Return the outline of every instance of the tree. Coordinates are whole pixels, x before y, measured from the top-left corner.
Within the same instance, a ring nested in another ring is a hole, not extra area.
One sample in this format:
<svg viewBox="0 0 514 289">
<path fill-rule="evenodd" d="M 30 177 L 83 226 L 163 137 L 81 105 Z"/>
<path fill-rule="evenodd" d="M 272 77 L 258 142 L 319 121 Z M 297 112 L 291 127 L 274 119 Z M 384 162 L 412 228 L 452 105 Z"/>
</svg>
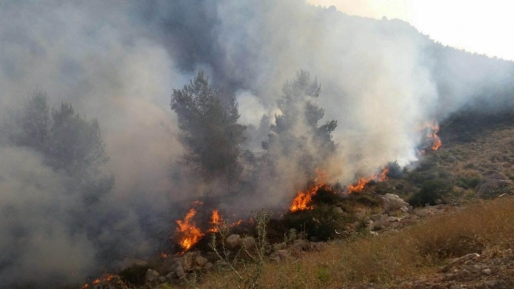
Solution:
<svg viewBox="0 0 514 289">
<path fill-rule="evenodd" d="M 221 94 L 219 90 L 209 86 L 209 80 L 201 70 L 192 81 L 181 90 L 174 90 L 171 99 L 171 108 L 177 113 L 179 127 L 181 131 L 180 139 L 186 150 L 183 158 L 186 164 L 191 166 L 198 171 L 207 179 L 221 178 L 229 182 L 236 181 L 240 171 L 239 158 L 241 154 L 240 144 L 244 141 L 244 132 L 246 127 L 237 123 L 240 116 L 238 112 L 238 105 L 234 97 Z"/>
<path fill-rule="evenodd" d="M 24 105 L 18 119 L 16 121 L 20 129 L 19 133 L 12 137 L 16 145 L 29 147 L 41 151 L 45 151 L 47 146 L 49 130 L 51 123 L 49 112 L 49 107 L 47 103 L 47 95 L 41 91 L 36 91 Z"/>
<path fill-rule="evenodd" d="M 55 168 L 64 169 L 70 174 L 77 174 L 90 173 L 94 172 L 109 160 L 105 153 L 105 146 L 102 138 L 99 124 L 97 120 L 87 121 L 74 112 L 72 105 L 67 103 L 62 103 L 59 109 L 52 111 L 52 126 L 50 130 L 50 138 L 48 150 L 48 154 L 51 160 L 51 165 Z"/>
<path fill-rule="evenodd" d="M 299 71 L 294 79 L 286 83 L 283 88 L 283 95 L 277 102 L 278 106 L 282 113 L 276 116 L 275 124 L 271 125 L 271 132 L 267 140 L 262 143 L 264 149 L 271 155 L 268 159 L 277 159 L 284 156 L 288 158 L 297 160 L 299 166 L 305 168 L 307 174 L 320 166 L 329 156 L 335 152 L 336 146 L 332 139 L 332 133 L 338 125 L 335 120 L 328 121 L 319 127 L 318 123 L 324 116 L 324 109 L 320 108 L 314 101 L 318 98 L 321 92 L 321 87 L 316 79 L 312 80 L 309 73 L 305 71 Z"/>
</svg>

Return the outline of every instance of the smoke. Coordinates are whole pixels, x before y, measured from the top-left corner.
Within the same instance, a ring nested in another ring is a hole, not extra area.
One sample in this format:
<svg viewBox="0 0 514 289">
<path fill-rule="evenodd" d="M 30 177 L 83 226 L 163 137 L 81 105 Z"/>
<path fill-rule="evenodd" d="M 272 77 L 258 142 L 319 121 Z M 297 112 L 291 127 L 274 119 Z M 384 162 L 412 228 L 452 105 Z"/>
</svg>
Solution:
<svg viewBox="0 0 514 289">
<path fill-rule="evenodd" d="M 416 151 L 421 139 L 417 127 L 434 119 L 440 122 L 456 111 L 466 107 L 494 110 L 512 108 L 512 64 L 443 47 L 422 34 L 405 22 L 367 19 L 307 5 L 302 0 L 130 1 L 7 1 L 0 1 L 0 119 L 4 125 L 16 115 L 16 109 L 36 88 L 46 91 L 53 106 L 69 101 L 81 115 L 99 120 L 110 159 L 106 166 L 116 180 L 115 188 L 86 214 L 73 213 L 82 203 L 80 197 L 67 191 L 67 177 L 47 166 L 40 155 L 28 148 L 14 147 L 0 139 L 0 209 L 4 217 L 0 222 L 0 283 L 8 287 L 22 281 L 44 283 L 59 275 L 60 283 L 84 281 L 85 276 L 99 270 L 99 247 L 116 242 L 131 256 L 143 256 L 157 249 L 173 225 L 171 220 L 179 213 L 180 203 L 202 196 L 209 190 L 224 190 L 192 178 L 176 163 L 184 150 L 178 140 L 177 120 L 169 106 L 172 89 L 183 87 L 199 68 L 206 70 L 214 83 L 235 96 L 239 102 L 240 122 L 248 126 L 245 146 L 258 156 L 263 154 L 261 142 L 266 140 L 276 116 L 282 113 L 277 107 L 283 85 L 301 69 L 309 71 L 321 83 L 321 94 L 315 102 L 326 111 L 321 122 L 337 120 L 338 126 L 333 135 L 338 152 L 324 168 L 332 180 L 347 184 L 360 175 L 371 175 L 392 160 L 404 165 L 417 159 Z M 291 165 L 296 161 L 278 155 L 274 171 L 257 172 L 254 182 L 263 184 L 251 195 L 231 196 L 225 207 L 245 205 L 246 209 L 282 205 L 307 181 L 300 169 Z M 70 215 L 92 218 L 87 224 L 98 224 L 100 233 L 96 236 L 76 234 L 67 219 Z M 103 229 L 102 221 L 115 215 L 111 224 Z M 298 126 L 298 135 L 310 133 L 303 126 Z M 319 152 L 314 144 L 307 148 L 314 155 Z M 21 247 L 17 242 L 20 238 L 24 240 Z M 23 272 L 31 272 L 29 280 Z"/>
</svg>

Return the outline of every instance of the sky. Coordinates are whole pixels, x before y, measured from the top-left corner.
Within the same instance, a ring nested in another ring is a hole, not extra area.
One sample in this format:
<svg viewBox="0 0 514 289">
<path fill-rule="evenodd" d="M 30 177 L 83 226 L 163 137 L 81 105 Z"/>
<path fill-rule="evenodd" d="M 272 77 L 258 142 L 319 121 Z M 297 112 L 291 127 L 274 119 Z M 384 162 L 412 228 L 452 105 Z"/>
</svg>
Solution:
<svg viewBox="0 0 514 289">
<path fill-rule="evenodd" d="M 514 1 L 510 0 L 308 0 L 310 4 L 325 6 L 334 6 L 339 10 L 348 14 L 380 19 L 384 16 L 390 19 L 401 19 L 410 23 L 423 33 L 442 44 L 451 46 L 469 51 L 514 61 L 514 18 L 512 14 L 514 10 Z"/>
</svg>

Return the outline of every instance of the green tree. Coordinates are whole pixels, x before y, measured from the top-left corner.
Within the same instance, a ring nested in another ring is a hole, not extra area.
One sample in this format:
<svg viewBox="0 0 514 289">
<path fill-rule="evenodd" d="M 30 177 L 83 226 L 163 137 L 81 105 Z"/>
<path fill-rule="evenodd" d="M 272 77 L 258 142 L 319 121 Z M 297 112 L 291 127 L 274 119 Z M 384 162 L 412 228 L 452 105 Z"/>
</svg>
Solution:
<svg viewBox="0 0 514 289">
<path fill-rule="evenodd" d="M 234 97 L 223 95 L 219 90 L 209 86 L 209 81 L 204 72 L 200 71 L 189 84 L 178 90 L 174 90 L 171 99 L 171 108 L 177 113 L 179 127 L 181 131 L 180 139 L 186 150 L 183 158 L 186 164 L 196 169 L 207 179 L 221 178 L 226 180 L 230 183 L 237 179 L 240 169 L 239 160 L 241 153 L 240 145 L 244 140 L 244 132 L 246 127 L 237 123 L 240 116 L 238 112 L 238 105 Z"/>
<path fill-rule="evenodd" d="M 294 79 L 286 83 L 283 88 L 283 96 L 276 102 L 282 114 L 276 116 L 275 124 L 271 124 L 271 133 L 266 141 L 262 143 L 264 149 L 268 151 L 269 159 L 276 159 L 284 156 L 288 158 L 298 159 L 299 163 L 298 166 L 304 167 L 308 174 L 312 173 L 316 167 L 320 166 L 329 156 L 335 152 L 336 146 L 332 139 L 332 133 L 338 125 L 335 120 L 328 121 L 324 124 L 320 126 L 319 121 L 323 118 L 325 113 L 323 109 L 318 106 L 315 101 L 320 95 L 321 91 L 321 87 L 316 79 L 311 79 L 310 74 L 306 71 L 299 71 Z"/>
</svg>

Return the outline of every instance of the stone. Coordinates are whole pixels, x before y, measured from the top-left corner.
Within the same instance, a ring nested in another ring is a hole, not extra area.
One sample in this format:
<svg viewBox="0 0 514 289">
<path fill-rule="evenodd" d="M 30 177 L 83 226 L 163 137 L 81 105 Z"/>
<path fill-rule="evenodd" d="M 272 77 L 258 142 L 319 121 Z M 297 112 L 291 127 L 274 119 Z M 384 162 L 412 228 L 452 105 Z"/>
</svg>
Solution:
<svg viewBox="0 0 514 289">
<path fill-rule="evenodd" d="M 175 269 L 175 273 L 178 278 L 181 278 L 185 276 L 185 272 L 183 267 L 181 266 L 177 266 Z"/>
<path fill-rule="evenodd" d="M 338 207 L 334 207 L 332 210 L 334 214 L 343 215 L 345 214 L 344 210 L 342 208 Z"/>
<path fill-rule="evenodd" d="M 192 270 L 194 265 L 194 261 L 193 259 L 195 256 L 195 254 L 191 252 L 187 252 L 182 258 L 182 266 L 184 271 L 187 272 L 191 271 Z"/>
<path fill-rule="evenodd" d="M 155 281 L 159 278 L 160 274 L 156 271 L 151 269 L 148 269 L 145 275 L 145 282 L 150 283 Z"/>
<path fill-rule="evenodd" d="M 252 237 L 245 237 L 247 238 L 243 238 L 242 243 L 245 248 L 249 250 L 254 248 L 256 247 L 256 243 L 254 238 Z"/>
<path fill-rule="evenodd" d="M 178 279 L 178 277 L 176 273 L 177 272 L 172 271 L 174 272 L 170 272 L 165 276 L 166 280 L 168 280 L 170 282 L 176 279 Z"/>
<path fill-rule="evenodd" d="M 498 189 L 508 187 L 512 185 L 512 181 L 508 180 L 496 179 L 486 179 L 480 183 L 478 187 L 477 196 L 480 198 L 488 198 L 490 193 L 495 190 Z"/>
<path fill-rule="evenodd" d="M 483 268 L 482 273 L 486 275 L 491 275 L 492 274 L 492 270 L 488 268 L 484 269 Z"/>
<path fill-rule="evenodd" d="M 296 240 L 294 243 L 294 247 L 298 248 L 299 250 L 306 251 L 309 249 L 309 242 L 305 240 Z"/>
<path fill-rule="evenodd" d="M 206 270 L 212 270 L 214 266 L 211 262 L 209 262 L 205 264 L 203 268 Z"/>
<path fill-rule="evenodd" d="M 200 266 L 198 267 L 202 267 L 209 262 L 208 261 L 206 258 L 205 258 L 201 256 L 197 256 L 194 261 L 196 265 Z"/>
<path fill-rule="evenodd" d="M 282 262 L 283 261 L 290 259 L 290 256 L 288 251 L 286 250 L 280 250 L 276 253 L 278 253 L 278 256 Z"/>
<path fill-rule="evenodd" d="M 226 238 L 226 243 L 228 247 L 233 249 L 240 245 L 241 240 L 240 235 L 234 234 L 233 234 Z"/>
<path fill-rule="evenodd" d="M 403 207 L 407 207 L 410 205 L 402 199 L 397 195 L 388 193 L 381 197 L 383 204 L 384 209 L 388 212 L 394 211 L 399 209 Z"/>
<path fill-rule="evenodd" d="M 141 267 L 148 266 L 148 262 L 142 260 L 136 259 L 126 259 L 119 264 L 119 270 L 122 271 L 129 268 L 134 267 Z"/>
<path fill-rule="evenodd" d="M 164 283 L 166 281 L 166 277 L 162 276 L 161 276 L 158 278 L 161 283 Z"/>
<path fill-rule="evenodd" d="M 414 212 L 415 215 L 419 217 L 425 217 L 429 215 L 431 213 L 426 209 L 415 209 Z"/>
</svg>

